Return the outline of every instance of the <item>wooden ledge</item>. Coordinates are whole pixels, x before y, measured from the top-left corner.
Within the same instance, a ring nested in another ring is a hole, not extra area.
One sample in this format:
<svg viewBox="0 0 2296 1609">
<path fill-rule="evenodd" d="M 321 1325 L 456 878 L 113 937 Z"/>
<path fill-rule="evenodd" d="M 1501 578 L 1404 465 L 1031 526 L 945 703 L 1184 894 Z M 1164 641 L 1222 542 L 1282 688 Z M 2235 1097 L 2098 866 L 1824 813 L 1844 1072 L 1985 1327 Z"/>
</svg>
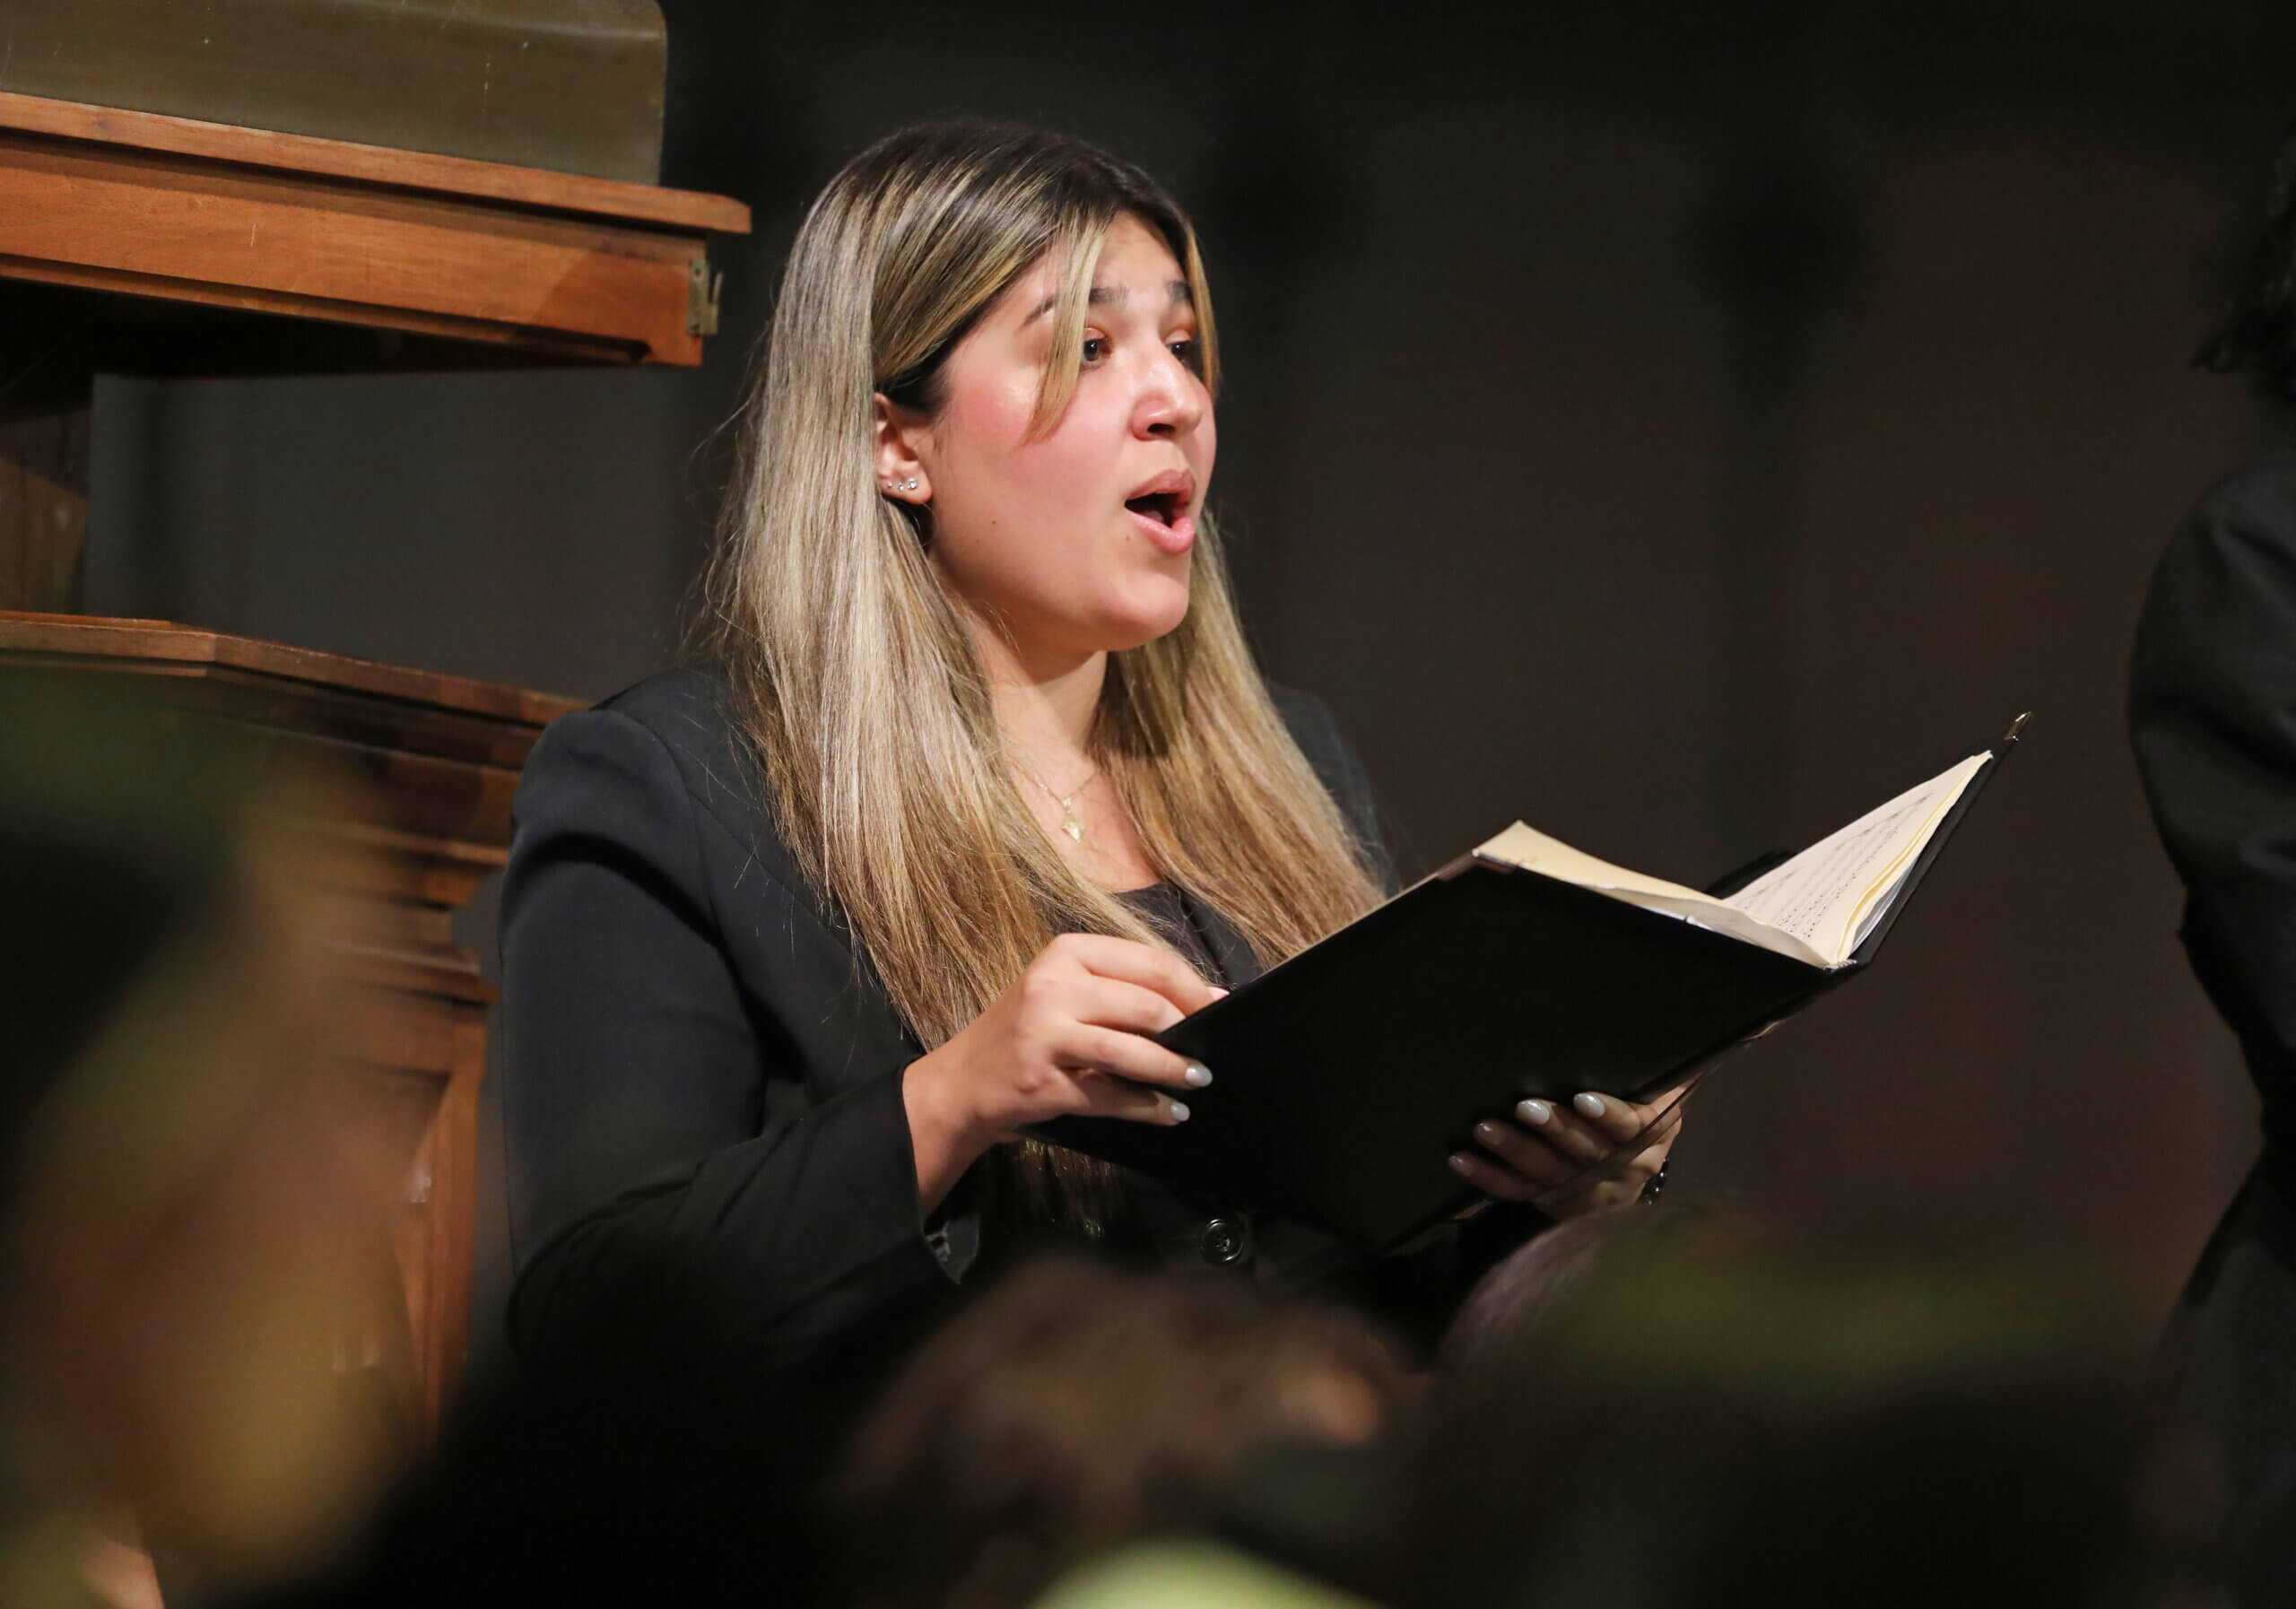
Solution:
<svg viewBox="0 0 2296 1609">
<path fill-rule="evenodd" d="M 449 196 L 694 233 L 744 235 L 752 229 L 750 208 L 733 198 L 473 160 L 0 91 L 0 128 L 65 139 Z"/>
<path fill-rule="evenodd" d="M 0 612 L 0 667 L 37 658 L 91 662 L 123 662 L 126 668 L 204 670 L 225 669 L 318 690 L 355 693 L 457 715 L 484 718 L 535 731 L 561 714 L 587 707 L 584 700 L 152 620 Z"/>
<path fill-rule="evenodd" d="M 171 712 L 259 737 L 267 763 L 349 785 L 325 807 L 330 818 L 379 831 L 358 848 L 422 863 L 423 888 L 459 903 L 511 839 L 511 804 L 520 768 L 548 722 L 584 703 L 536 691 L 160 622 L 0 612 L 0 674 L 97 680 L 135 689 Z"/>
<path fill-rule="evenodd" d="M 0 277 L 197 308 L 217 308 L 433 338 L 517 359 L 695 366 L 717 325 L 717 279 L 706 259 L 709 236 L 748 231 L 748 208 L 726 198 L 517 167 L 18 95 L 0 93 Z"/>
</svg>

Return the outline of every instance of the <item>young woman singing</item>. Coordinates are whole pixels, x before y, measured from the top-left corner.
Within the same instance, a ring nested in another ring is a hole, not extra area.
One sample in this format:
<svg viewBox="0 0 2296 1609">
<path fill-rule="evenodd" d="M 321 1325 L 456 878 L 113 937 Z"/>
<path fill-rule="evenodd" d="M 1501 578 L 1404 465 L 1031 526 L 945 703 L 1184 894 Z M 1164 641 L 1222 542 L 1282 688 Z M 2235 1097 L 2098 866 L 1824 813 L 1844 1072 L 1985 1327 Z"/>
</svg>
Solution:
<svg viewBox="0 0 2296 1609">
<path fill-rule="evenodd" d="M 752 1391 L 779 1416 L 832 1399 L 820 1379 L 863 1375 L 1003 1256 L 1044 1239 L 1350 1299 L 1430 1330 L 1481 1270 L 1542 1221 L 1535 1210 L 1493 1211 L 1409 1257 L 1374 1259 L 1226 1203 L 1193 1201 L 1016 1133 L 1056 1116 L 1184 1122 L 1191 1090 L 1251 1069 L 1192 1066 L 1147 1038 L 1378 902 L 1386 874 L 1363 771 L 1320 703 L 1264 684 L 1240 635 L 1205 500 L 1214 470 L 1217 352 L 1206 279 L 1187 220 L 1139 170 L 1065 136 L 1006 127 L 944 125 L 900 132 L 856 158 L 814 204 L 794 244 L 753 406 L 715 585 L 711 654 L 552 726 L 526 768 L 502 909 L 506 1100 L 517 1277 L 509 1319 L 520 1355 L 551 1379 L 649 1371 L 740 1423 L 727 1392 Z M 1575 1109 L 1530 1102 L 1450 1163 L 1489 1196 L 1560 1216 L 1631 1199 L 1662 1162 L 1673 1126 L 1624 1102 L 1584 1097 Z"/>
</svg>

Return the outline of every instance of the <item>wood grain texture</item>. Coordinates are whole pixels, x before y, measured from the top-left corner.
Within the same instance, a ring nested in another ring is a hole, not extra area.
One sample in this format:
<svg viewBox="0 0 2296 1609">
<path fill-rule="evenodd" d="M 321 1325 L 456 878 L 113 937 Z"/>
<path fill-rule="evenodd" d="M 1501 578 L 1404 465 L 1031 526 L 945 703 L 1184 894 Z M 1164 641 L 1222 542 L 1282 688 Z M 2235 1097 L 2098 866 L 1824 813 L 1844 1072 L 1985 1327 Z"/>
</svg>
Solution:
<svg viewBox="0 0 2296 1609">
<path fill-rule="evenodd" d="M 695 365 L 703 344 L 688 327 L 693 265 L 706 251 L 702 239 L 594 220 L 511 209 L 446 195 L 401 192 L 129 149 L 77 145 L 0 130 L 0 274 L 129 293 L 513 344 L 530 343 L 552 353 Z"/>
<path fill-rule="evenodd" d="M 484 161 L 11 93 L 0 93 L 0 127 L 52 137 L 467 198 L 704 234 L 747 234 L 752 227 L 750 208 L 733 198 Z"/>
</svg>

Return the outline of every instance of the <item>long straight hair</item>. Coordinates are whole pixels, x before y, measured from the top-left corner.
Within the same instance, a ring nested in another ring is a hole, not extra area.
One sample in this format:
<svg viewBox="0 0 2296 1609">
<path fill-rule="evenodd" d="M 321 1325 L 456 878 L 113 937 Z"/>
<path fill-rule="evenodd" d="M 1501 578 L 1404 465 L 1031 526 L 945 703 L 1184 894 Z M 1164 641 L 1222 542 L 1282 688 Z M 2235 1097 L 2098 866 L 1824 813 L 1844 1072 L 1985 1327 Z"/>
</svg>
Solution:
<svg viewBox="0 0 2296 1609">
<path fill-rule="evenodd" d="M 816 891 L 841 915 L 898 1011 L 928 1048 L 971 1022 L 1058 933 L 1087 930 L 1170 947 L 1126 905 L 1082 875 L 1048 839 L 1014 784 L 981 659 L 926 556 L 930 518 L 879 494 L 873 398 L 881 392 L 931 415 L 942 404 L 944 358 L 1015 279 L 1049 259 L 1059 288 L 1034 428 L 1050 430 L 1074 394 L 1091 274 L 1102 240 L 1119 216 L 1137 216 L 1169 245 L 1192 288 L 1207 386 L 1217 387 L 1217 353 L 1208 287 L 1193 230 L 1177 206 L 1140 170 L 1068 136 L 1004 125 L 952 124 L 906 128 L 862 152 L 828 185 L 797 232 L 754 392 L 710 588 L 712 650 L 726 665 L 785 840 Z M 1380 895 L 1365 852 L 1284 727 L 1253 664 L 1236 615 L 1213 522 L 1203 518 L 1192 562 L 1190 609 L 1176 631 L 1111 657 L 1090 742 L 1158 874 L 1211 904 L 1270 965 L 1368 909 Z M 1107 1170 L 1031 1141 L 1022 1153 L 1024 1177 L 1059 1208 L 1090 1219 L 1106 1205 Z"/>
</svg>

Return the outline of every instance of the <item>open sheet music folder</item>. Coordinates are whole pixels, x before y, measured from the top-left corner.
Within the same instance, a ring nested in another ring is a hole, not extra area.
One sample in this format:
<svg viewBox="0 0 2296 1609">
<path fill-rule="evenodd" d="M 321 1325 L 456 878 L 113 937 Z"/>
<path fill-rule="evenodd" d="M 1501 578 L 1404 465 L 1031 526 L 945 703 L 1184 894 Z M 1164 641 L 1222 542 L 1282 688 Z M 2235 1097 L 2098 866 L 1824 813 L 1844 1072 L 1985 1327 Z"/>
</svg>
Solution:
<svg viewBox="0 0 2296 1609">
<path fill-rule="evenodd" d="M 1564 1101 L 1585 1090 L 1648 1101 L 1800 1009 L 1864 967 L 2024 724 L 2022 717 L 2005 735 L 1720 899 L 1606 864 L 1516 823 L 1376 909 L 1168 1031 L 1160 1041 L 1212 1068 L 1214 1083 L 1187 1096 L 1191 1120 L 1170 1128 L 1073 1118 L 1040 1126 L 1043 1137 L 1159 1178 L 1208 1202 L 1274 1213 L 1336 1232 L 1370 1248 L 1391 1248 L 1478 1199 L 1446 1165 L 1480 1118 L 1505 1113 L 1525 1095 Z"/>
</svg>

